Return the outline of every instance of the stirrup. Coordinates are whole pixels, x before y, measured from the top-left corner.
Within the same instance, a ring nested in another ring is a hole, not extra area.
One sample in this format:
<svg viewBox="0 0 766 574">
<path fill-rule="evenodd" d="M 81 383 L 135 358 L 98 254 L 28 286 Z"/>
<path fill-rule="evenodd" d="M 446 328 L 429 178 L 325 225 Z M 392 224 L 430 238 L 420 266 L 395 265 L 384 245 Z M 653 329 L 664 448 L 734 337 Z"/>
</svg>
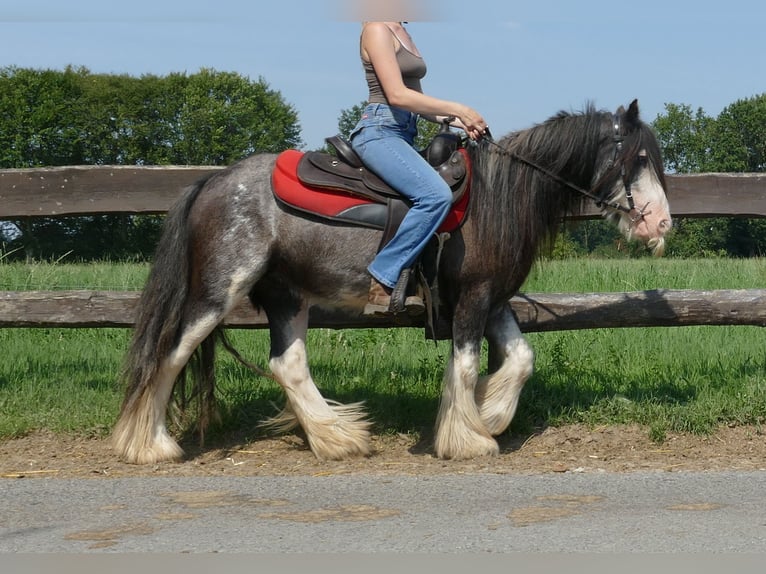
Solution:
<svg viewBox="0 0 766 574">
<path fill-rule="evenodd" d="M 421 297 L 413 296 L 407 296 L 406 294 L 412 270 L 408 268 L 402 271 L 398 280 L 392 292 L 389 311 L 395 314 L 401 313 L 406 311 L 408 315 L 415 316 L 420 315 L 425 312 L 425 305 Z"/>
</svg>

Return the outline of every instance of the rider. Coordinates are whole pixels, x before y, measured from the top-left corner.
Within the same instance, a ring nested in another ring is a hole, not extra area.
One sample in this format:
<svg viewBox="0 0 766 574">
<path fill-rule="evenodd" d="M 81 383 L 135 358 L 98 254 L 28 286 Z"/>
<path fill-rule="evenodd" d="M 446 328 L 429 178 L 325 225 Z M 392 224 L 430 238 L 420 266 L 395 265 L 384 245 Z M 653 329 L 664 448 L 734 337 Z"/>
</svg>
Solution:
<svg viewBox="0 0 766 574">
<path fill-rule="evenodd" d="M 451 204 L 451 192 L 447 183 L 413 147 L 418 114 L 436 123 L 453 116 L 452 125 L 464 130 L 472 140 L 477 140 L 486 132 L 487 124 L 480 114 L 464 104 L 435 98 L 422 92 L 420 80 L 426 75 L 426 64 L 402 22 L 363 22 L 360 43 L 360 53 L 369 89 L 369 98 L 360 120 L 350 135 L 351 145 L 367 167 L 400 193 L 411 201 L 412 205 L 395 235 L 377 255 L 367 269 L 372 276 L 365 314 L 390 313 L 391 293 L 402 276 L 413 264 L 424 247 L 446 217 Z M 424 305 L 420 297 L 406 297 L 406 307 L 410 314 L 423 313 Z"/>
</svg>

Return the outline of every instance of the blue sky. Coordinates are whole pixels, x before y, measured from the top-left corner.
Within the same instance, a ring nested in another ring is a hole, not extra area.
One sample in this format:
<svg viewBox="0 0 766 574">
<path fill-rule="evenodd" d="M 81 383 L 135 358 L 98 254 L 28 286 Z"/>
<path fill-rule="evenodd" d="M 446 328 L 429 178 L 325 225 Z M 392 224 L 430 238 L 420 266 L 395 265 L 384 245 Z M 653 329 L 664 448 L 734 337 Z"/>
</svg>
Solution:
<svg viewBox="0 0 766 574">
<path fill-rule="evenodd" d="M 580 110 L 590 100 L 600 108 L 612 109 L 638 98 L 644 119 L 652 122 L 668 103 L 687 104 L 714 117 L 728 104 L 766 92 L 762 33 L 766 15 L 764 0 L 644 0 L 637 2 L 590 0 L 432 0 L 431 22 L 410 22 L 409 29 L 430 67 L 423 89 L 436 97 L 461 101 L 482 112 L 496 136 L 540 122 L 560 110 Z M 339 112 L 365 100 L 366 88 L 358 56 L 359 23 L 348 20 L 339 10 L 339 0 L 134 0 L 122 3 L 101 0 L 0 0 L 0 66 L 63 69 L 66 65 L 83 66 L 97 73 L 158 74 L 197 71 L 203 67 L 236 72 L 253 79 L 263 78 L 298 111 L 306 148 L 321 147 L 324 137 L 336 133 Z"/>
</svg>

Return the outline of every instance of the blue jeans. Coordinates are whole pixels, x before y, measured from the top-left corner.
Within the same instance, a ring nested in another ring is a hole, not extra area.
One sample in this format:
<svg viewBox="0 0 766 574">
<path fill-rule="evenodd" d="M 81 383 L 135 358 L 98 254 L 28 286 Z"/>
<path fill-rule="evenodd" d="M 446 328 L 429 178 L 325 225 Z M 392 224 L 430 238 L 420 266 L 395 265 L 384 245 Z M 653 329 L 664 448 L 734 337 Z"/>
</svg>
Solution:
<svg viewBox="0 0 766 574">
<path fill-rule="evenodd" d="M 413 147 L 415 136 L 417 132 L 417 115 L 386 104 L 368 104 L 365 108 L 362 117 L 350 135 L 351 145 L 366 166 L 389 185 L 411 201 L 412 205 L 393 238 L 377 255 L 367 270 L 381 283 L 393 289 L 403 269 L 411 267 L 432 236 L 447 216 L 451 203 L 451 190 L 443 179 Z"/>
</svg>

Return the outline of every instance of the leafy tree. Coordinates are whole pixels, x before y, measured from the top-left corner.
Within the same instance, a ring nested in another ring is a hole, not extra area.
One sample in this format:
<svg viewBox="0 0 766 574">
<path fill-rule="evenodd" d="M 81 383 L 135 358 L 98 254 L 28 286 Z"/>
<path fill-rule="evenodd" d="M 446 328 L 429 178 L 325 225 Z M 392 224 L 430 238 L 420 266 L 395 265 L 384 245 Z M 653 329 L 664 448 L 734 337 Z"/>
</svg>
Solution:
<svg viewBox="0 0 766 574">
<path fill-rule="evenodd" d="M 0 168 L 23 168 L 27 167 L 65 165 L 69 162 L 81 163 L 83 158 L 83 146 L 81 128 L 83 119 L 87 114 L 87 106 L 84 100 L 81 71 L 68 68 L 65 72 L 39 71 L 3 67 L 0 71 Z"/>
<path fill-rule="evenodd" d="M 202 165 L 224 165 L 257 152 L 278 152 L 288 148 L 302 145 L 299 125 L 294 111 L 274 92 L 270 90 L 263 79 L 253 83 L 237 74 L 204 70 L 189 78 L 185 87 L 185 97 L 178 120 L 182 136 L 179 142 L 181 155 L 187 162 Z"/>
<path fill-rule="evenodd" d="M 709 171 L 708 166 L 710 162 L 711 130 L 714 120 L 705 114 L 701 107 L 694 113 L 688 105 L 665 104 L 666 115 L 657 117 L 653 124 L 654 129 L 663 152 L 666 170 L 678 173 L 693 173 Z"/>
<path fill-rule="evenodd" d="M 725 108 L 712 126 L 712 140 L 715 144 L 711 149 L 710 171 L 725 173 L 730 172 L 766 172 L 766 93 L 751 98 L 739 100 Z M 725 220 L 726 230 L 722 248 L 728 255 L 746 257 L 766 255 L 766 219 L 754 219 L 730 218 Z"/>
<path fill-rule="evenodd" d="M 668 170 L 681 173 L 716 172 L 762 172 L 766 163 L 766 93 L 752 98 L 738 101 L 725 108 L 717 118 L 710 118 L 700 109 L 693 115 L 689 106 L 668 104 L 665 116 L 659 116 L 653 125 L 661 145 Z M 750 256 L 766 254 L 766 221 L 759 219 L 712 218 L 680 220 L 676 222 L 676 228 L 668 244 L 667 254 L 682 256 L 708 256 L 713 255 Z"/>
<path fill-rule="evenodd" d="M 365 108 L 367 103 L 365 100 L 349 108 L 341 110 L 338 120 L 338 133 L 344 137 L 348 138 L 361 117 Z"/>
<path fill-rule="evenodd" d="M 598 250 L 602 252 L 607 251 L 616 252 L 620 245 L 622 237 L 618 230 L 610 223 L 601 219 L 581 221 L 569 226 L 563 231 L 576 246 L 581 253 L 590 254 Z"/>
<path fill-rule="evenodd" d="M 422 118 L 419 118 L 417 126 L 418 126 L 418 133 L 415 142 L 415 147 L 419 149 L 424 149 L 430 143 L 433 138 L 439 131 L 441 127 L 441 124 L 429 121 Z"/>
<path fill-rule="evenodd" d="M 711 171 L 722 172 L 763 172 L 766 168 L 766 93 L 752 98 L 740 100 L 728 106 L 721 112 L 713 126 L 712 137 L 716 144 L 710 151 L 711 161 Z"/>
<path fill-rule="evenodd" d="M 164 77 L 91 74 L 86 68 L 70 68 L 63 71 L 11 68 L 0 68 L 0 168 L 17 168 L 72 165 L 227 165 L 256 152 L 275 152 L 302 145 L 297 114 L 262 78 L 254 82 L 237 74 L 206 69 L 191 75 L 176 73 Z M 12 222 L 14 227 L 0 225 L 0 239 L 27 257 L 57 257 L 69 252 L 77 259 L 146 256 L 152 251 L 162 218 L 107 215 L 86 217 L 47 219 L 31 218 Z M 21 231 L 20 237 L 9 233 L 11 229 Z"/>
</svg>

